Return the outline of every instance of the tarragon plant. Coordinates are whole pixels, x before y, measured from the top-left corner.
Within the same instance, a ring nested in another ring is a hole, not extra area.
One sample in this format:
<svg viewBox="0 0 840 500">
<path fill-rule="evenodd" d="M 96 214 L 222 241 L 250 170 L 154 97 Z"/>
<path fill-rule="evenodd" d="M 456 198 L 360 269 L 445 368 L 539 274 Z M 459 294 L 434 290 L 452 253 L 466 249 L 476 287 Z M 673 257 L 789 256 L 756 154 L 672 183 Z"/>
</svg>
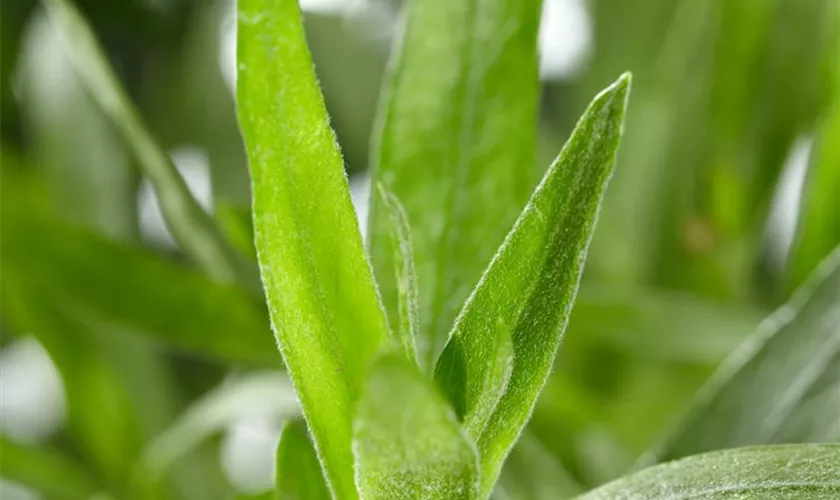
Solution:
<svg viewBox="0 0 840 500">
<path fill-rule="evenodd" d="M 536 43 L 540 0 L 407 0 L 380 105 L 373 146 L 371 199 L 367 241 L 363 241 L 351 200 L 344 165 L 319 88 L 296 0 L 239 0 L 238 11 L 237 112 L 251 170 L 255 240 L 260 273 L 274 334 L 304 417 L 295 421 L 295 408 L 282 407 L 290 417 L 277 447 L 276 498 L 305 500 L 547 498 L 616 499 L 840 499 L 840 445 L 840 412 L 840 250 L 835 249 L 804 286 L 733 353 L 696 397 L 680 423 L 638 463 L 641 470 L 589 492 L 580 492 L 524 429 L 551 371 L 572 309 L 601 203 L 615 165 L 630 93 L 631 75 L 624 74 L 591 101 L 556 160 L 544 170 L 535 158 L 539 95 Z M 143 126 L 81 17 L 66 0 L 45 0 L 48 15 L 60 30 L 93 97 L 116 125 L 158 195 L 167 224 L 182 249 L 212 280 L 93 239 L 71 262 L 61 250 L 82 237 L 58 224 L 50 231 L 55 239 L 35 246 L 53 266 L 34 265 L 29 248 L 5 236 L 27 233 L 27 226 L 44 223 L 35 204 L 23 211 L 26 186 L 4 173 L 4 268 L 50 277 L 99 324 L 123 324 L 159 335 L 172 345 L 229 361 L 264 359 L 271 350 L 262 319 L 229 284 L 256 285 L 252 269 L 191 196 L 171 162 Z M 155 440 L 142 456 L 138 484 L 165 468 L 196 441 L 220 418 L 224 391 Z M 112 299 L 123 282 L 136 282 L 135 301 L 155 303 L 161 293 L 154 280 L 184 283 L 200 294 L 185 294 L 176 301 L 206 312 L 189 322 L 173 321 L 188 312 L 157 307 L 152 315 Z M 38 476 L 58 481 L 56 498 L 85 497 L 97 490 L 87 482 L 59 482 L 59 472 Z M 824 176 L 838 172 L 829 140 L 815 157 Z M 27 300 L 11 300 L 3 307 L 37 319 L 47 332 L 51 317 L 29 312 Z M 79 374 L 98 366 L 69 357 L 57 360 L 63 370 Z M 3 456 L 25 457 L 25 450 L 3 441 Z M 241 384 L 262 398 L 266 385 L 253 380 Z M 838 120 L 828 119 L 825 135 L 835 134 Z M 93 279 L 95 292 L 78 284 Z M 109 280 L 112 268 L 125 280 Z M 202 333 L 223 330 L 210 341 Z M 111 450 L 102 446 L 103 464 Z"/>
<path fill-rule="evenodd" d="M 318 462 L 312 459 L 300 430 L 289 430 L 281 441 L 278 479 L 281 498 L 398 499 L 484 499 L 492 494 L 503 464 L 527 422 L 550 370 L 572 307 L 598 210 L 614 166 L 630 89 L 629 73 L 594 98 L 558 157 L 535 187 L 534 143 L 537 103 L 536 37 L 539 1 L 409 1 L 383 95 L 374 145 L 370 235 L 366 252 L 352 207 L 342 162 L 307 49 L 296 1 L 242 0 L 239 5 L 237 109 L 252 172 L 256 245 L 274 332 L 301 403 Z M 590 494 L 591 498 L 721 498 L 727 495 L 828 498 L 839 491 L 840 449 L 828 444 L 722 452 L 648 470 Z M 716 442 L 695 424 L 663 448 L 663 457 L 674 458 Z M 759 353 L 726 385 L 749 385 L 754 377 L 765 375 Z M 723 408 L 715 407 L 701 421 L 741 427 Z M 766 410 L 783 420 L 793 409 L 786 400 Z M 705 406 L 731 404 L 725 393 L 704 398 Z M 320 467 L 327 488 L 300 479 L 321 480 L 317 471 L 301 472 L 303 466 Z M 790 385 L 789 399 L 797 398 L 804 382 Z M 836 340 L 836 317 L 824 334 Z M 731 443 L 726 434 L 719 434 L 722 447 Z M 836 301 L 836 278 L 829 283 Z"/>
</svg>

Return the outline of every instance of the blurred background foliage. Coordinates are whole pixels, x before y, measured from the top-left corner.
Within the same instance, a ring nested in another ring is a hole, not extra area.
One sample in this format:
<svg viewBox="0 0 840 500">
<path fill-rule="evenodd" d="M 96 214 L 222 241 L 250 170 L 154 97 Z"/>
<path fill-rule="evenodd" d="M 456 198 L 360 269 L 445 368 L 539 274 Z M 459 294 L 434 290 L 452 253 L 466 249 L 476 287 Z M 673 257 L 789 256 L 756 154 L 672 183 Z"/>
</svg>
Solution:
<svg viewBox="0 0 840 500">
<path fill-rule="evenodd" d="M 549 491 L 574 493 L 625 473 L 643 451 L 660 439 L 710 372 L 780 303 L 840 241 L 840 4 L 835 0 L 545 0 L 540 38 L 542 86 L 539 144 L 540 165 L 548 166 L 590 98 L 624 70 L 634 71 L 635 83 L 618 167 L 602 211 L 578 301 L 551 380 L 539 402 L 525 439 L 516 449 L 501 479 L 508 498 L 553 498 L 531 479 L 554 463 L 568 471 Z M 56 31 L 35 0 L 4 0 L 0 17 L 0 139 L 2 146 L 0 213 L 0 385 L 0 495 L 4 498 L 256 498 L 272 484 L 273 454 L 283 420 L 297 418 L 296 402 L 274 346 L 261 296 L 248 283 L 221 283 L 207 276 L 176 247 L 163 222 L 154 195 L 126 141 L 80 80 Z M 200 203 L 211 213 L 234 246 L 253 262 L 247 167 L 237 127 L 233 99 L 235 20 L 228 0 L 77 0 L 152 135 L 168 151 Z M 342 147 L 360 219 L 366 221 L 367 171 L 372 118 L 400 6 L 398 0 L 303 0 L 307 32 L 327 104 Z"/>
</svg>

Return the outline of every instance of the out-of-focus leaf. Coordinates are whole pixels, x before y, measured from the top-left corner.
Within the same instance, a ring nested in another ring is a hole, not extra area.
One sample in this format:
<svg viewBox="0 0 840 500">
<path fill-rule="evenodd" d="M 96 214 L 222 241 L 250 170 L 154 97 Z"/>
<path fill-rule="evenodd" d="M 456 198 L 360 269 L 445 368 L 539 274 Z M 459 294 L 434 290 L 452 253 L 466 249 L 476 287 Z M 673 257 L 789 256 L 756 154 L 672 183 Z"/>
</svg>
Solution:
<svg viewBox="0 0 840 500">
<path fill-rule="evenodd" d="M 673 500 L 682 499 L 715 500 L 742 498 L 770 500 L 828 500 L 840 497 L 840 445 L 794 445 L 745 448 L 721 451 L 690 457 L 675 462 L 654 466 L 608 484 L 580 497 L 579 500 Z"/>
<path fill-rule="evenodd" d="M 39 206 L 36 192 L 26 193 L 30 188 L 26 182 L 11 175 L 3 175 L 4 194 L 1 198 L 3 237 L 0 241 L 0 258 L 4 271 L 12 269 L 18 282 L 11 280 L 10 287 L 18 283 L 31 289 L 39 299 L 60 306 L 66 314 L 151 337 L 165 345 L 230 362 L 268 365 L 279 364 L 264 312 L 240 288 L 219 283 L 193 270 L 174 264 L 143 250 L 127 247 L 62 221 L 50 210 Z"/>
<path fill-rule="evenodd" d="M 420 333 L 428 338 L 419 345 L 429 347 L 420 354 L 423 367 L 433 366 L 457 313 L 531 192 L 539 174 L 534 162 L 538 93 L 536 44 L 540 2 L 536 0 L 449 1 L 407 1 L 401 39 L 395 46 L 388 84 L 378 118 L 379 135 L 373 147 L 373 181 L 394 193 L 405 207 L 412 232 L 419 287 Z M 370 251 L 382 298 L 393 324 L 398 316 L 398 284 L 392 270 L 388 217 L 376 196 L 371 196 Z"/>
<path fill-rule="evenodd" d="M 353 412 L 370 362 L 389 334 L 359 233 L 340 154 L 314 74 L 311 57 L 307 49 L 297 0 L 244 0 L 239 3 L 237 92 L 240 124 L 249 158 L 253 187 L 256 244 L 273 327 L 333 494 L 341 499 L 355 499 L 351 446 Z"/>
<path fill-rule="evenodd" d="M 84 467 L 58 450 L 43 446 L 33 446 L 17 444 L 4 437 L 0 437 L 0 475 L 4 478 L 32 488 L 50 499 L 76 500 L 89 497 L 98 491 L 99 487 Z"/>
<path fill-rule="evenodd" d="M 427 352 L 429 346 L 417 346 L 417 342 L 424 342 L 428 340 L 428 336 L 420 336 L 418 331 L 420 326 L 418 303 L 417 277 L 414 262 L 410 229 L 404 209 L 397 198 L 380 184 L 377 188 L 380 202 L 383 210 L 387 213 L 389 222 L 387 229 L 390 239 L 391 255 L 387 257 L 392 263 L 391 267 L 396 278 L 395 282 L 397 287 L 397 315 L 390 319 L 396 323 L 391 326 L 408 359 L 420 362 L 418 358 L 418 352 L 423 353 Z"/>
<path fill-rule="evenodd" d="M 35 162 L 44 173 L 50 192 L 63 216 L 77 223 L 88 225 L 116 239 L 125 241 L 134 237 L 136 226 L 134 173 L 123 148 L 108 119 L 97 106 L 64 54 L 63 41 L 54 28 L 40 13 L 30 24 L 21 56 L 21 106 Z"/>
<path fill-rule="evenodd" d="M 143 452 L 140 473 L 151 474 L 156 478 L 165 473 L 177 460 L 186 455 L 204 440 L 223 430 L 237 419 L 247 416 L 261 415 L 281 420 L 295 417 L 300 414 L 294 390 L 286 376 L 279 372 L 263 372 L 249 375 L 221 386 L 192 404 L 172 425 L 150 443 Z"/>
<path fill-rule="evenodd" d="M 595 98 L 556 161 L 550 168 L 460 314 L 436 369 L 436 376 L 478 446 L 482 462 L 482 495 L 487 496 L 494 485 L 504 460 L 530 416 L 534 404 L 551 370 L 555 354 L 570 314 L 601 200 L 613 168 L 622 130 L 631 77 L 627 74 Z M 499 329 L 507 330 L 513 345 L 512 372 L 502 394 L 498 385 L 487 383 L 503 344 Z"/>
<path fill-rule="evenodd" d="M 788 281 L 793 286 L 799 285 L 825 256 L 840 242 L 840 212 L 837 208 L 840 197 L 840 122 L 840 55 L 838 55 L 836 80 L 838 84 L 835 93 L 835 102 L 817 137 L 808 169 L 806 186 L 801 200 L 800 213 L 797 234 L 788 263 Z M 840 48 L 836 51 L 840 54 Z"/>
<path fill-rule="evenodd" d="M 454 413 L 432 382 L 427 380 L 415 366 L 401 355 L 388 354 L 374 362 L 365 390 L 361 398 L 354 428 L 353 452 L 355 457 L 356 481 L 360 497 L 369 500 L 413 499 L 420 498 L 431 500 L 473 500 L 478 492 L 480 468 L 475 446 L 461 429 Z"/>
<path fill-rule="evenodd" d="M 840 440 L 840 342 L 840 247 L 817 270 L 809 283 L 796 293 L 790 302 L 771 315 L 759 328 L 724 364 L 698 395 L 685 418 L 650 458 L 669 460 L 716 449 L 748 445 L 799 442 L 823 442 Z"/>
<path fill-rule="evenodd" d="M 561 500 L 571 498 L 581 492 L 581 488 L 556 457 L 551 454 L 536 438 L 527 433 L 523 433 L 511 452 L 502 471 L 494 496 L 497 500 Z"/>
<path fill-rule="evenodd" d="M 189 191 L 183 179 L 169 157 L 154 140 L 143 124 L 141 118 L 115 76 L 93 34 L 83 18 L 68 0 L 46 0 L 44 4 L 51 22 L 59 31 L 80 76 L 89 88 L 90 92 L 123 135 L 128 145 L 133 151 L 144 172 L 149 178 L 157 194 L 164 217 L 173 235 L 185 252 L 215 277 L 224 280 L 240 279 L 243 283 L 250 283 L 250 270 L 225 239 L 210 216 L 204 211 Z"/>
<path fill-rule="evenodd" d="M 324 479 L 320 464 L 308 435 L 304 421 L 295 421 L 286 423 L 282 431 L 277 451 L 276 468 L 276 500 L 330 500 L 331 496 Z"/>
<path fill-rule="evenodd" d="M 740 305 L 736 306 L 708 300 L 690 293 L 659 290 L 654 288 L 611 285 L 605 282 L 595 283 L 589 281 L 581 285 L 570 320 L 567 339 L 569 344 L 601 344 L 617 348 L 634 356 L 669 361 L 714 365 L 730 354 L 755 328 L 762 318 L 762 310 Z"/>
<path fill-rule="evenodd" d="M 3 306 L 4 320 L 9 321 L 18 331 L 31 331 L 49 353 L 61 376 L 68 403 L 67 428 L 71 443 L 80 451 L 81 457 L 95 467 L 105 490 L 120 491 L 125 487 L 133 463 L 144 439 L 144 423 L 140 415 L 157 420 L 160 401 L 146 399 L 147 393 L 130 393 L 128 385 L 132 378 L 131 367 L 121 366 L 119 361 L 150 362 L 149 371 L 143 375 L 149 383 L 149 377 L 157 377 L 157 366 L 147 350 L 136 346 L 134 352 L 126 350 L 126 346 L 116 346 L 100 336 L 103 332 L 89 325 L 75 320 L 57 310 L 52 304 L 39 301 L 39 297 L 21 285 L 14 271 L 4 266 L 0 289 Z M 108 359 L 107 347 L 116 347 L 117 352 L 130 352 L 133 359 L 127 357 Z M 167 385 L 161 383 L 157 395 L 163 395 Z"/>
</svg>

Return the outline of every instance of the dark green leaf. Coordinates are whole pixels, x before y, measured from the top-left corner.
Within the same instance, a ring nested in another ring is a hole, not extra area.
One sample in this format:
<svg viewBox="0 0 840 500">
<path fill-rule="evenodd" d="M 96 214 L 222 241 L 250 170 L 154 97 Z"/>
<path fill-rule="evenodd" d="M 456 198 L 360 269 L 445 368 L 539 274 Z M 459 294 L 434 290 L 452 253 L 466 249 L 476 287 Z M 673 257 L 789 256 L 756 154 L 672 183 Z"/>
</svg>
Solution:
<svg viewBox="0 0 840 500">
<path fill-rule="evenodd" d="M 370 362 L 389 333 L 365 255 L 339 152 L 315 77 L 304 36 L 299 8 L 295 0 L 244 0 L 239 3 L 238 46 L 238 114 L 252 173 L 256 244 L 273 326 L 333 494 L 342 499 L 356 499 L 352 468 L 351 441 L 353 412 Z"/>
<path fill-rule="evenodd" d="M 594 99 L 558 158 L 551 167 L 482 278 L 460 315 L 437 367 L 436 375 L 457 412 L 467 423 L 471 435 L 477 442 L 482 461 L 482 496 L 489 495 L 505 458 L 527 420 L 549 373 L 574 300 L 599 206 L 613 168 L 621 134 L 630 85 L 630 75 L 626 74 Z M 503 394 L 491 392 L 500 390 L 498 385 L 485 383 L 505 345 L 499 331 L 508 330 L 513 346 L 512 372 Z M 476 416 L 487 425 L 470 427 Z"/>
<path fill-rule="evenodd" d="M 381 183 L 403 203 L 412 232 L 419 285 L 420 327 L 425 352 L 420 352 L 423 367 L 431 367 L 444 344 L 456 314 L 526 200 L 539 175 L 534 162 L 538 93 L 536 45 L 540 0 L 413 0 L 406 2 L 402 38 L 395 46 L 389 79 L 379 116 L 379 135 L 374 144 L 373 184 Z M 375 195 L 371 200 L 370 250 L 381 293 L 393 324 L 398 316 L 398 283 L 392 272 L 390 235 L 386 229 L 389 219 Z"/>
<path fill-rule="evenodd" d="M 305 423 L 301 421 L 287 422 L 281 434 L 277 452 L 276 467 L 276 500 L 330 500 L 331 496 L 326 485 L 319 462 L 307 432 Z"/>
<path fill-rule="evenodd" d="M 479 466 L 475 446 L 463 432 L 452 410 L 431 382 L 427 380 L 415 366 L 401 355 L 391 354 L 378 359 L 373 365 L 364 394 L 361 399 L 355 424 L 353 449 L 356 469 L 356 481 L 360 497 L 366 500 L 391 500 L 397 498 L 439 500 L 471 500 L 477 497 L 479 482 Z"/>
<path fill-rule="evenodd" d="M 127 332 L 146 335 L 168 346 L 213 357 L 227 362 L 279 365 L 264 311 L 254 303 L 249 295 L 236 287 L 219 283 L 193 270 L 175 264 L 146 251 L 125 246 L 64 222 L 52 210 L 40 207 L 35 199 L 39 193 L 21 179 L 3 174 L 4 195 L 1 199 L 3 236 L 0 240 L 0 258 L 4 271 L 13 271 L 16 278 L 7 281 L 10 291 L 18 286 L 26 287 L 41 302 L 49 302 L 52 307 L 60 307 L 64 313 L 88 322 L 94 322 Z"/>
<path fill-rule="evenodd" d="M 737 499 L 788 500 L 830 500 L 840 497 L 840 445 L 788 445 L 735 449 L 710 453 L 652 467 L 617 480 L 580 497 L 579 500 L 714 500 Z"/>
<path fill-rule="evenodd" d="M 801 442 L 840 441 L 840 342 L 840 247 L 817 270 L 809 283 L 795 294 L 791 301 L 765 320 L 755 333 L 729 358 L 697 396 L 688 413 L 672 435 L 655 452 L 652 458 L 668 460 L 717 449 L 748 445 Z"/>
</svg>

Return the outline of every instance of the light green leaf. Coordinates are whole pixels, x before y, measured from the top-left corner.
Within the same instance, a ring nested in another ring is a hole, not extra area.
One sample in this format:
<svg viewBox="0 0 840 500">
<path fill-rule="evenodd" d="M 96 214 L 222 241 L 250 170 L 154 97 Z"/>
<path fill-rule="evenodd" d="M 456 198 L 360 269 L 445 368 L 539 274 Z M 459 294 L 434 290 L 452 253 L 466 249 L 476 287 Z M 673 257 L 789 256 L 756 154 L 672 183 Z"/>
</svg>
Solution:
<svg viewBox="0 0 840 500">
<path fill-rule="evenodd" d="M 169 228 L 183 250 L 214 276 L 223 280 L 238 278 L 245 283 L 251 283 L 250 270 L 224 238 L 212 219 L 202 208 L 189 191 L 183 179 L 168 156 L 149 133 L 119 82 L 93 33 L 72 3 L 67 0 L 45 0 L 44 4 L 49 18 L 61 35 L 79 74 L 94 97 L 119 130 L 137 158 L 138 163 L 150 180 L 158 197 L 163 215 Z"/>
<path fill-rule="evenodd" d="M 414 239 L 414 251 L 419 283 L 420 331 L 426 339 L 421 344 L 430 346 L 421 353 L 422 366 L 432 368 L 458 311 L 529 196 L 539 176 L 534 159 L 539 88 L 536 50 L 540 0 L 411 0 L 406 2 L 401 40 L 396 45 L 378 119 L 379 134 L 373 146 L 373 184 L 381 183 L 398 197 L 405 208 Z M 387 213 L 376 196 L 371 196 L 370 251 L 381 294 L 393 324 L 399 316 L 397 278 L 393 275 Z"/>
<path fill-rule="evenodd" d="M 748 445 L 781 443 L 835 441 L 840 440 L 840 357 L 840 246 L 815 272 L 810 282 L 795 294 L 791 301 L 765 320 L 755 333 L 740 346 L 698 394 L 688 413 L 672 434 L 649 458 L 667 460 L 716 449 Z"/>
<path fill-rule="evenodd" d="M 75 500 L 89 497 L 97 492 L 100 488 L 91 477 L 88 471 L 71 457 L 65 455 L 59 450 L 44 446 L 34 446 L 18 444 L 0 436 L 0 454 L 3 458 L 0 462 L 0 475 L 4 478 L 32 488 L 45 496 L 45 498 Z"/>
<path fill-rule="evenodd" d="M 256 243 L 272 323 L 333 494 L 342 500 L 357 498 L 353 482 L 351 443 L 353 413 L 371 361 L 389 333 L 362 245 L 340 153 L 330 126 L 304 37 L 299 6 L 295 0 L 242 0 L 239 4 L 238 45 L 238 114 L 252 173 Z"/>
<path fill-rule="evenodd" d="M 307 432 L 305 423 L 301 421 L 287 422 L 282 431 L 277 451 L 276 468 L 276 500 L 330 500 L 331 497 L 326 485 L 319 462 Z"/>
<path fill-rule="evenodd" d="M 471 500 L 477 497 L 479 481 L 479 466 L 475 446 L 461 429 L 455 415 L 432 382 L 428 381 L 416 367 L 400 355 L 388 354 L 374 362 L 364 394 L 361 399 L 355 423 L 353 447 L 356 470 L 356 482 L 361 498 L 368 500 L 417 499 L 440 500 Z"/>
<path fill-rule="evenodd" d="M 174 463 L 194 449 L 203 441 L 223 430 L 240 418 L 248 416 L 261 416 L 280 420 L 295 417 L 300 413 L 294 391 L 287 377 L 279 372 L 262 372 L 251 374 L 225 384 L 204 396 L 193 404 L 167 429 L 153 440 L 143 452 L 140 466 L 142 474 L 150 474 L 156 479 L 167 471 Z"/>
<path fill-rule="evenodd" d="M 485 427 L 468 428 L 478 445 L 482 461 L 482 496 L 489 495 L 505 458 L 531 414 L 532 409 L 549 373 L 575 297 L 598 208 L 612 171 L 620 138 L 631 78 L 627 73 L 613 85 L 597 96 L 583 116 L 557 160 L 551 167 L 482 278 L 459 317 L 437 367 L 436 376 L 461 417 L 469 423 L 478 415 L 490 414 Z M 486 394 L 500 389 L 484 382 L 504 345 L 498 332 L 501 327 L 509 330 L 513 346 L 513 368 L 504 394 Z"/>
<path fill-rule="evenodd" d="M 840 445 L 794 445 L 745 448 L 714 452 L 652 467 L 612 482 L 580 497 L 579 500 L 681 500 L 685 499 L 708 500 L 742 499 L 783 500 L 830 500 L 840 497 Z"/>
<path fill-rule="evenodd" d="M 1 199 L 3 236 L 0 240 L 0 260 L 4 271 L 14 272 L 17 278 L 8 283 L 10 292 L 21 286 L 34 293 L 40 302 L 49 301 L 50 305 L 75 318 L 150 337 L 166 346 L 234 363 L 260 364 L 267 366 L 280 364 L 271 337 L 265 313 L 246 292 L 234 286 L 220 283 L 194 270 L 183 267 L 144 250 L 125 246 L 63 221 L 60 216 L 37 202 L 41 193 L 6 169 L 2 178 L 4 193 Z M 3 161 L 12 161 L 5 154 Z"/>
<path fill-rule="evenodd" d="M 396 324 L 391 326 L 395 329 L 396 339 L 402 347 L 408 359 L 420 362 L 422 358 L 418 358 L 418 352 L 423 353 L 427 352 L 429 346 L 417 346 L 417 342 L 427 342 L 427 337 L 418 335 L 419 323 L 417 278 L 414 263 L 411 236 L 405 211 L 396 196 L 386 190 L 384 186 L 380 184 L 377 188 L 380 203 L 388 215 L 389 223 L 388 230 L 392 252 L 390 258 L 397 285 L 397 297 L 386 297 L 397 300 L 396 306 L 387 310 L 397 310 Z"/>
</svg>

